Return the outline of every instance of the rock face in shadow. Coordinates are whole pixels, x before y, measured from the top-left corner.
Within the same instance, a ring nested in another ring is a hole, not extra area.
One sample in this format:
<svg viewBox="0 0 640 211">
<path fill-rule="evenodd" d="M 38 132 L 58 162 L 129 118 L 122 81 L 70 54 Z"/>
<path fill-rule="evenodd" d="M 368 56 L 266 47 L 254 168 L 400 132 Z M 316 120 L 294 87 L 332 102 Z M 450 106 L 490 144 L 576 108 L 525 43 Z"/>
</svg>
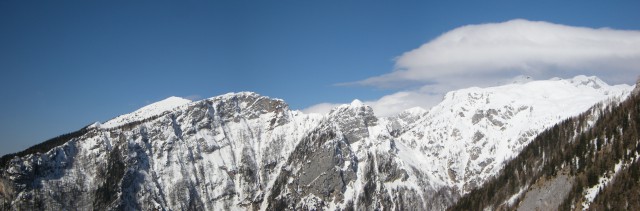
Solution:
<svg viewBox="0 0 640 211">
<path fill-rule="evenodd" d="M 286 166 L 282 171 L 275 183 L 268 202 L 269 204 L 268 209 L 278 209 L 282 208 L 295 209 L 308 209 L 308 203 L 314 204 L 314 206 L 323 207 L 334 201 L 343 201 L 347 185 L 355 180 L 357 168 L 357 159 L 351 150 L 343 137 L 338 137 L 336 131 L 326 128 L 319 128 L 303 139 L 291 155 Z"/>
</svg>

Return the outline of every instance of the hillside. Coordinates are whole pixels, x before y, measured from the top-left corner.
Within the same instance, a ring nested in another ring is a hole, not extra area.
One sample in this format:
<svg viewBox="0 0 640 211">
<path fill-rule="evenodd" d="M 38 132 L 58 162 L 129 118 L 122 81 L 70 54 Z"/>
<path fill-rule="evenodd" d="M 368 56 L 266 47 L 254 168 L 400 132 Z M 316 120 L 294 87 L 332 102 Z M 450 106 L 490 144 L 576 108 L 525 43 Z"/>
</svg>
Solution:
<svg viewBox="0 0 640 211">
<path fill-rule="evenodd" d="M 474 190 L 460 199 L 450 210 L 515 209 L 528 210 L 543 207 L 550 209 L 571 210 L 589 209 L 598 210 L 638 210 L 640 204 L 637 199 L 640 189 L 638 183 L 640 178 L 638 156 L 640 152 L 640 98 L 637 87 L 631 96 L 623 102 L 612 101 L 598 104 L 579 116 L 564 121 L 546 130 L 536 137 L 518 156 L 507 162 L 501 173 L 487 182 L 479 189 Z M 540 194 L 545 191 L 549 193 Z"/>
</svg>

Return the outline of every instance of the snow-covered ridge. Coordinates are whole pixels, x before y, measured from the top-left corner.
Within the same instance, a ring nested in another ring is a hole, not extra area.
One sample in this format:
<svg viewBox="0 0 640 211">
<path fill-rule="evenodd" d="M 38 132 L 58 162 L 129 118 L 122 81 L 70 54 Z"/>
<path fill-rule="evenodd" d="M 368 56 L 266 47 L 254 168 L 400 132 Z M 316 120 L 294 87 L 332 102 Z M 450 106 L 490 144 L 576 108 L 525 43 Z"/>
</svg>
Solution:
<svg viewBox="0 0 640 211">
<path fill-rule="evenodd" d="M 556 78 L 534 81 L 529 77 L 523 77 L 516 82 L 499 86 L 483 88 L 474 87 L 452 91 L 446 94 L 442 102 L 428 111 L 418 107 L 406 110 L 393 117 L 380 118 L 380 127 L 368 129 L 371 134 L 382 134 L 391 132 L 407 145 L 405 149 L 414 153 L 415 159 L 429 162 L 428 167 L 432 177 L 440 179 L 439 183 L 457 187 L 464 192 L 474 187 L 499 171 L 502 162 L 514 156 L 542 130 L 565 119 L 581 113 L 596 103 L 612 98 L 625 99 L 634 87 L 625 84 L 611 86 L 594 76 L 580 75 L 569 79 Z M 279 107 L 291 115 L 318 120 L 324 117 L 341 124 L 345 128 L 360 124 L 361 118 L 376 118 L 370 107 L 357 99 L 348 104 L 336 106 L 327 115 L 311 115 L 289 110 L 283 99 L 271 98 L 252 92 L 236 92 L 209 98 L 203 101 L 236 103 L 223 112 L 234 117 L 236 112 L 245 117 L 255 117 Z M 191 101 L 175 97 L 171 97 L 144 107 L 132 113 L 120 116 L 103 124 L 101 128 L 110 128 L 140 120 L 169 111 L 190 103 Z M 377 122 L 372 119 L 364 122 Z M 272 102 L 264 104 L 265 100 Z"/>
<path fill-rule="evenodd" d="M 581 75 L 571 79 L 553 80 L 546 80 L 532 81 L 520 84 L 511 84 L 500 86 L 484 88 L 473 87 L 449 92 L 445 96 L 443 102 L 436 106 L 432 110 L 443 106 L 443 104 L 464 104 L 471 106 L 489 107 L 493 104 L 524 104 L 539 107 L 545 107 L 545 110 L 538 110 L 535 116 L 543 116 L 546 114 L 552 113 L 560 115 L 567 112 L 572 116 L 582 112 L 597 102 L 613 97 L 626 97 L 634 87 L 624 84 L 611 86 L 594 76 L 589 77 Z"/>
<path fill-rule="evenodd" d="M 103 128 L 111 128 L 116 127 L 132 122 L 143 120 L 150 117 L 161 114 L 166 111 L 172 110 L 175 108 L 193 102 L 190 100 L 173 96 L 171 96 L 163 100 L 150 104 L 139 109 L 131 113 L 127 114 L 121 115 L 104 123 L 100 125 Z"/>
<path fill-rule="evenodd" d="M 409 109 L 393 117 L 378 118 L 370 107 L 357 100 L 334 108 L 326 115 L 305 114 L 298 111 L 291 111 L 285 101 L 249 92 L 230 93 L 194 102 L 174 97 L 149 105 L 109 121 L 102 125 L 94 124 L 97 129 L 41 155 L 31 155 L 15 158 L 4 173 L 0 173 L 0 183 L 14 184 L 16 195 L 6 199 L 17 205 L 30 203 L 21 199 L 40 193 L 39 197 L 51 202 L 51 209 L 64 209 L 56 204 L 60 198 L 73 199 L 68 202 L 58 202 L 66 206 L 88 209 L 191 210 L 216 210 L 351 209 L 358 210 L 414 208 L 424 210 L 443 210 L 461 195 L 480 185 L 502 168 L 502 162 L 521 151 L 539 132 L 600 102 L 612 98 L 625 98 L 633 88 L 627 85 L 610 86 L 595 77 L 578 76 L 573 78 L 515 83 L 495 87 L 462 89 L 448 93 L 442 102 L 428 111 L 420 108 Z M 82 194 L 70 196 L 58 193 L 58 187 L 79 187 Z M 37 180 L 44 188 L 37 192 L 21 188 Z M 129 127 L 116 127 L 131 122 L 156 117 Z M 34 169 L 40 172 L 57 172 L 57 176 L 39 175 Z M 106 193 L 114 195 L 111 201 L 99 198 Z M 0 187 L 0 202 L 5 197 Z"/>
<path fill-rule="evenodd" d="M 95 127 L 108 128 L 112 128 L 124 125 L 131 122 L 140 121 L 163 113 L 169 111 L 182 109 L 180 107 L 193 103 L 193 101 L 178 97 L 172 96 L 163 100 L 150 104 L 130 113 L 121 115 L 104 123 L 97 122 L 89 126 L 91 128 Z M 262 96 L 254 92 L 244 91 L 246 92 L 232 92 L 206 99 L 204 100 L 215 101 L 232 101 L 235 99 L 268 99 L 277 102 L 279 102 L 286 106 L 286 104 L 282 99 L 274 98 L 270 98 L 267 96 Z M 244 108 L 252 105 L 246 104 L 251 102 L 242 101 L 239 107 Z"/>
<path fill-rule="evenodd" d="M 430 161 L 429 171 L 445 182 L 455 186 L 464 193 L 481 184 L 500 170 L 503 162 L 516 155 L 538 134 L 545 129 L 563 120 L 582 113 L 597 103 L 613 99 L 623 100 L 627 98 L 633 87 L 626 84 L 611 86 L 594 76 L 577 76 L 571 79 L 558 79 L 534 81 L 483 88 L 475 87 L 453 91 L 446 94 L 443 101 L 429 110 L 428 114 L 417 122 L 423 122 L 399 137 L 404 143 L 421 152 L 418 156 L 425 156 L 419 160 Z"/>
</svg>

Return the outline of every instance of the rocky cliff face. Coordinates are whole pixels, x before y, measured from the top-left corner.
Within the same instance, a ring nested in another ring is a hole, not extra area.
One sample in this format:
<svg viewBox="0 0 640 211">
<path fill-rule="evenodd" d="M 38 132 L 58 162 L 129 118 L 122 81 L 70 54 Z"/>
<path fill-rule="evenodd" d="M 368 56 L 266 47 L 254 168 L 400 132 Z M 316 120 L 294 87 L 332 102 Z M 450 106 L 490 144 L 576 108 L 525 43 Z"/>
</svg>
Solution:
<svg viewBox="0 0 640 211">
<path fill-rule="evenodd" d="M 449 93 L 442 103 L 428 111 L 413 109 L 391 118 L 377 118 L 371 108 L 357 101 L 334 108 L 328 115 L 312 115 L 290 110 L 284 101 L 245 92 L 224 95 L 196 102 L 171 99 L 171 106 L 160 103 L 103 124 L 92 125 L 63 143 L 32 153 L 24 153 L 3 158 L 6 162 L 1 166 L 0 197 L 4 209 L 40 209 L 53 210 L 76 209 L 123 210 L 328 209 L 408 209 L 441 210 L 452 204 L 460 195 L 481 184 L 500 169 L 504 160 L 518 153 L 537 133 L 567 117 L 580 113 L 599 101 L 613 97 L 624 98 L 631 89 L 627 86 L 609 86 L 594 78 L 576 78 L 569 80 L 554 80 L 481 89 L 473 88 Z"/>
<path fill-rule="evenodd" d="M 45 203 L 45 208 L 54 210 L 67 208 L 92 209 L 201 209 L 256 208 L 269 184 L 278 174 L 282 165 L 298 142 L 321 118 L 290 111 L 284 102 L 250 93 L 237 93 L 188 104 L 144 121 L 111 128 L 94 127 L 84 134 L 46 153 L 14 158 L 3 172 L 3 179 L 13 185 L 4 200 L 11 200 L 11 207 L 26 207 Z"/>
</svg>

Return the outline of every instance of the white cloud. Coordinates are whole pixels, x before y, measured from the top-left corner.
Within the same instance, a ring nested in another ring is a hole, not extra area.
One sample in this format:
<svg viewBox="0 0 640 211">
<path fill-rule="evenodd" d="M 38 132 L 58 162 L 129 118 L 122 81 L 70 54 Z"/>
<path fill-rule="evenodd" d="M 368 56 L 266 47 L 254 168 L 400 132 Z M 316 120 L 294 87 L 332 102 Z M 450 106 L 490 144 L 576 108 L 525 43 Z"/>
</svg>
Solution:
<svg viewBox="0 0 640 211">
<path fill-rule="evenodd" d="M 377 116 L 391 116 L 396 114 L 404 110 L 415 107 L 428 108 L 433 106 L 442 100 L 443 95 L 436 93 L 430 93 L 423 90 L 413 90 L 409 91 L 403 91 L 381 97 L 380 99 L 373 101 L 365 101 L 364 103 L 371 106 Z"/>
<path fill-rule="evenodd" d="M 598 76 L 609 84 L 633 83 L 640 73 L 640 31 L 622 30 L 603 28 L 599 29 L 569 26 L 544 22 L 518 19 L 505 22 L 463 26 L 449 31 L 413 50 L 407 52 L 396 58 L 395 69 L 390 73 L 347 84 L 381 87 L 402 87 L 408 84 L 419 85 L 417 89 L 405 90 L 365 103 L 373 107 L 378 116 L 389 116 L 411 107 L 418 106 L 426 109 L 440 102 L 446 92 L 472 86 L 487 87 L 505 83 L 520 75 L 527 75 L 537 79 L 548 79 L 554 77 L 566 78 L 581 74 Z M 311 107 L 307 110 L 322 110 L 328 112 L 334 104 L 323 103 Z"/>
<path fill-rule="evenodd" d="M 416 107 L 427 108 L 436 104 L 442 100 L 443 94 L 427 92 L 426 89 L 419 89 L 417 90 L 410 90 L 398 92 L 384 96 L 379 99 L 371 101 L 363 101 L 364 104 L 371 106 L 377 116 L 384 117 L 394 115 L 404 110 Z M 307 113 L 328 114 L 332 108 L 342 105 L 338 103 L 320 103 L 302 110 L 302 112 Z"/>
<path fill-rule="evenodd" d="M 325 114 L 329 113 L 331 109 L 337 106 L 341 105 L 342 104 L 328 103 L 321 103 L 319 104 L 313 105 L 309 107 L 302 110 L 303 113 L 308 113 Z"/>
<path fill-rule="evenodd" d="M 640 71 L 640 31 L 618 30 L 606 28 L 597 29 L 562 25 L 545 22 L 537 22 L 518 19 L 505 22 L 463 26 L 445 33 L 433 40 L 396 58 L 395 69 L 391 73 L 366 79 L 355 84 L 383 87 L 392 87 L 399 83 L 413 82 L 428 83 L 440 83 L 444 81 L 472 77 L 478 81 L 497 80 L 524 74 L 539 78 L 548 78 L 556 76 L 566 77 L 581 74 L 597 75 L 609 83 L 630 83 L 628 76 L 634 79 Z"/>
</svg>

